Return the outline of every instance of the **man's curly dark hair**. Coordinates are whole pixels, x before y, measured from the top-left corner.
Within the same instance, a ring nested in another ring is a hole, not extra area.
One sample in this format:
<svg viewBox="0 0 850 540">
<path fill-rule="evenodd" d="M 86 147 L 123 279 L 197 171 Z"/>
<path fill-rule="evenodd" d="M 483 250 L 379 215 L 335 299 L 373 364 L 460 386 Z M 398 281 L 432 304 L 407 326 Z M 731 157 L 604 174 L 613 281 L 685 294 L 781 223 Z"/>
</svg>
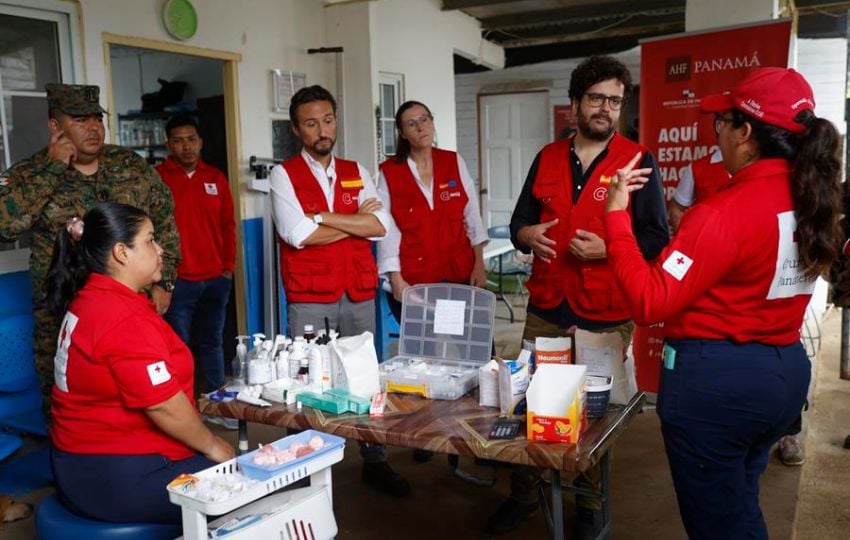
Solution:
<svg viewBox="0 0 850 540">
<path fill-rule="evenodd" d="M 588 88 L 600 82 L 612 79 L 618 79 L 624 86 L 624 96 L 628 96 L 632 89 L 632 80 L 629 71 L 623 63 L 611 56 L 592 56 L 581 62 L 571 74 L 569 93 L 571 100 L 578 100 L 583 97 Z"/>
</svg>

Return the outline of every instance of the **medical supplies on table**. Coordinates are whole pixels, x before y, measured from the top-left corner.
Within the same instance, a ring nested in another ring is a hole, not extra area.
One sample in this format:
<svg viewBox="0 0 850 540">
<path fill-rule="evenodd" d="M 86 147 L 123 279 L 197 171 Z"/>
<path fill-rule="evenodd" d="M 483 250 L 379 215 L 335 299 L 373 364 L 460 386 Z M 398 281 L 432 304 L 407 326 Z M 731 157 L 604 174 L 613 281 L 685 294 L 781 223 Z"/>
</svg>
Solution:
<svg viewBox="0 0 850 540">
<path fill-rule="evenodd" d="M 483 289 L 458 284 L 430 284 L 410 287 L 404 293 L 398 355 L 378 366 L 382 388 L 388 392 L 417 393 L 427 398 L 455 400 L 478 386 L 478 369 L 491 358 L 496 295 Z"/>
</svg>

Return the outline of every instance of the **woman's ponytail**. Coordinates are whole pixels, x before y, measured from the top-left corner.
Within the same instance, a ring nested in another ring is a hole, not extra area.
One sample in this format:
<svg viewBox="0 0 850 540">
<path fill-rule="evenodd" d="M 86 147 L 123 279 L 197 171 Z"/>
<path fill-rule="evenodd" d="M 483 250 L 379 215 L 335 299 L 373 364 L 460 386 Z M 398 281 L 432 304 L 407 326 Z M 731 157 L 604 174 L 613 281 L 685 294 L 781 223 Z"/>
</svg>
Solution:
<svg viewBox="0 0 850 540">
<path fill-rule="evenodd" d="M 840 182 L 842 161 L 840 157 L 841 143 L 838 133 L 832 123 L 825 119 L 813 117 L 800 119 L 809 129 L 801 136 L 794 163 L 792 194 L 797 222 L 799 252 L 809 277 L 826 276 L 839 253 L 843 236 L 840 224 L 842 195 Z"/>
<path fill-rule="evenodd" d="M 47 309 L 59 318 L 63 317 L 71 300 L 85 283 L 90 273 L 85 262 L 85 257 L 81 252 L 82 248 L 79 237 L 75 240 L 71 222 L 61 228 L 56 239 L 47 278 Z"/>
</svg>

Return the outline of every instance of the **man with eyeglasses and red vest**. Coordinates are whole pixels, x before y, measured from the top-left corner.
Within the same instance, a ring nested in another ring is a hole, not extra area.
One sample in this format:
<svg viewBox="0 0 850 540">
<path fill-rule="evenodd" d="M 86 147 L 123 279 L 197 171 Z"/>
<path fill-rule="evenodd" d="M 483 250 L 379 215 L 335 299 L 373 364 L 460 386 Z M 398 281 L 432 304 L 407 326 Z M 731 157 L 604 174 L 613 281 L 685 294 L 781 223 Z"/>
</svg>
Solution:
<svg viewBox="0 0 850 540">
<path fill-rule="evenodd" d="M 332 328 L 339 328 L 341 336 L 357 335 L 365 331 L 375 332 L 375 311 L 374 302 L 378 281 L 377 269 L 371 246 L 386 235 L 388 218 L 368 171 L 356 162 L 332 156 L 337 130 L 336 103 L 332 95 L 319 85 L 301 88 L 292 98 L 289 109 L 292 131 L 304 147 L 299 154 L 272 169 L 270 181 L 274 219 L 281 249 L 281 270 L 287 301 L 287 314 L 291 334 L 296 335 L 307 325 L 322 327 L 326 317 Z M 388 466 L 383 445 L 360 444 L 364 461 L 362 481 L 388 494 L 399 497 L 407 495 L 410 489 L 409 483 Z"/>
<path fill-rule="evenodd" d="M 634 326 L 618 286 L 607 266 L 603 218 L 608 187 L 617 170 L 627 165 L 637 154 L 641 154 L 639 167 L 653 169 L 647 185 L 632 196 L 630 205 L 636 237 L 645 260 L 655 259 L 669 240 L 664 197 L 655 159 L 646 148 L 621 136 L 616 130 L 622 106 L 632 86 L 630 73 L 622 63 L 612 57 L 596 56 L 584 61 L 572 72 L 569 91 L 573 113 L 577 119 L 577 131 L 574 136 L 545 145 L 533 162 L 511 218 L 510 228 L 513 245 L 524 253 L 534 252 L 532 275 L 527 285 L 530 294 L 523 339 L 533 341 L 538 337 L 557 337 L 566 335 L 576 328 L 599 332 L 618 332 L 623 338 L 624 349 L 628 347 Z M 489 519 L 487 526 L 493 534 L 511 530 L 537 510 L 540 470 L 518 466 L 513 470 L 511 495 Z M 574 538 L 595 538 L 608 520 L 601 500 L 578 496 Z M 593 468 L 575 480 L 578 486 L 598 490 L 601 476 L 598 468 Z"/>
</svg>

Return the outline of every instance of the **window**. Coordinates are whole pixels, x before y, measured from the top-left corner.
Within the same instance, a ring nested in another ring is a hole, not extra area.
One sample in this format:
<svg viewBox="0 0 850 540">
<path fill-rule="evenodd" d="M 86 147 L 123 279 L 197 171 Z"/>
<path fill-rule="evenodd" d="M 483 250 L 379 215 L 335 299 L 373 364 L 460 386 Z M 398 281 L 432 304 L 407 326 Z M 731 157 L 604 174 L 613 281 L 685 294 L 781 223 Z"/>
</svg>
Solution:
<svg viewBox="0 0 850 540">
<path fill-rule="evenodd" d="M 0 5 L 0 105 L 0 171 L 44 148 L 48 141 L 46 95 L 44 85 L 51 82 L 74 82 L 74 65 L 72 61 L 71 12 L 68 4 L 42 1 L 38 5 L 59 5 L 55 11 Z M 18 264 L 9 261 L 26 260 L 26 254 L 20 251 L 30 243 L 28 237 L 14 243 L 0 243 L 0 272 L 16 270 L 8 267 Z"/>
<path fill-rule="evenodd" d="M 380 100 L 379 111 L 379 126 L 378 135 L 380 151 L 379 161 L 383 161 L 386 157 L 396 154 L 396 134 L 394 116 L 396 111 L 404 99 L 403 74 L 398 74 L 381 72 L 379 79 L 379 96 Z"/>
</svg>

